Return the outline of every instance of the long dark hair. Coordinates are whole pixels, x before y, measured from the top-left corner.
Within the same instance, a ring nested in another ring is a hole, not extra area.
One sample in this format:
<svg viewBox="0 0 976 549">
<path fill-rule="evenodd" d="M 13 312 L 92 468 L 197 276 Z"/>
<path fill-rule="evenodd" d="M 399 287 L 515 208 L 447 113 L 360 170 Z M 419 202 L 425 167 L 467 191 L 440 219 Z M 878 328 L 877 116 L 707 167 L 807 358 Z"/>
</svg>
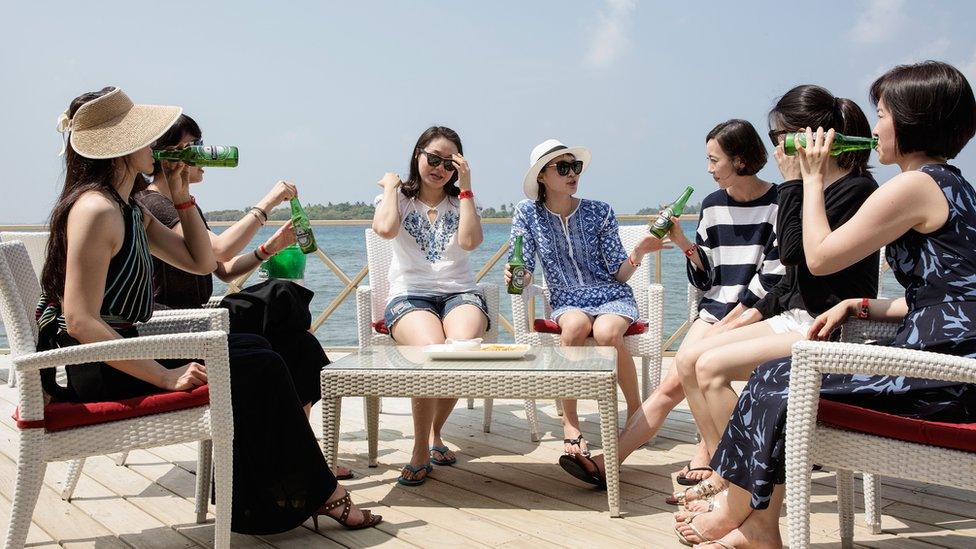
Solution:
<svg viewBox="0 0 976 549">
<path fill-rule="evenodd" d="M 418 196 L 421 184 L 421 180 L 418 163 L 420 153 L 435 139 L 439 137 L 445 138 L 455 144 L 459 154 L 463 154 L 463 147 L 459 136 L 454 130 L 443 126 L 432 126 L 424 131 L 419 137 L 411 154 L 409 166 L 409 174 L 407 180 L 402 183 L 401 191 L 407 198 L 414 198 Z M 457 197 L 461 191 L 456 184 L 458 176 L 456 169 L 444 188 L 445 193 L 452 197 Z"/>
<path fill-rule="evenodd" d="M 177 146 L 183 138 L 184 135 L 189 135 L 196 140 L 203 139 L 202 131 L 197 123 L 192 118 L 185 114 L 181 114 L 177 120 L 161 137 L 156 140 L 154 147 L 156 149 L 164 149 Z M 155 161 L 153 175 L 158 175 L 162 169 L 160 161 Z"/>
<path fill-rule="evenodd" d="M 112 184 L 115 172 L 115 159 L 91 159 L 81 156 L 71 147 L 69 138 L 65 155 L 65 176 L 64 187 L 52 211 L 49 223 L 50 235 L 48 240 L 46 258 L 41 278 L 41 287 L 48 297 L 60 299 L 63 295 L 66 273 L 66 262 L 67 240 L 66 230 L 69 212 L 81 195 L 90 191 L 97 191 L 111 197 L 118 196 Z M 106 87 L 100 90 L 83 94 L 72 101 L 69 107 L 68 116 L 73 118 L 78 109 L 84 104 L 113 91 L 115 87 Z"/>
<path fill-rule="evenodd" d="M 824 130 L 833 129 L 839 133 L 850 136 L 871 137 L 870 125 L 862 109 L 853 101 L 846 98 L 836 97 L 823 87 L 815 85 L 799 85 L 790 90 L 779 99 L 768 115 L 770 129 L 777 125 L 788 131 L 796 131 L 810 127 L 815 129 L 821 126 Z M 840 167 L 857 175 L 866 175 L 869 171 L 868 161 L 871 151 L 846 152 L 837 156 L 837 162 Z"/>
</svg>

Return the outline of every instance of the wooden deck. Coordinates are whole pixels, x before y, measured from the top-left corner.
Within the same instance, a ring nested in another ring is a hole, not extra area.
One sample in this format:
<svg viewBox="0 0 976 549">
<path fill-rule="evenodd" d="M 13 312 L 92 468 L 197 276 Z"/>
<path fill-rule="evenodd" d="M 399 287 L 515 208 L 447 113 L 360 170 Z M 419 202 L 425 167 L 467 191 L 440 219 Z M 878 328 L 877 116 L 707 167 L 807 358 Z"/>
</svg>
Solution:
<svg viewBox="0 0 976 549">
<path fill-rule="evenodd" d="M 552 402 L 540 402 L 540 419 L 547 434 L 541 444 L 530 443 L 520 401 L 496 401 L 492 433 L 482 433 L 480 401 L 472 411 L 460 404 L 445 428 L 447 443 L 460 451 L 456 467 L 437 467 L 427 484 L 407 489 L 394 483 L 400 466 L 408 459 L 413 437 L 407 399 L 386 399 L 380 421 L 379 468 L 366 468 L 362 399 L 345 399 L 340 461 L 357 472 L 357 478 L 344 484 L 354 492 L 354 500 L 385 516 L 380 528 L 348 533 L 324 517 L 320 534 L 311 529 L 311 522 L 285 534 L 255 537 L 235 535 L 234 546 L 267 548 L 396 546 L 447 547 L 527 547 L 588 546 L 679 547 L 671 529 L 673 507 L 663 504 L 664 495 L 673 488 L 671 475 L 692 455 L 695 429 L 686 410 L 676 409 L 655 442 L 632 455 L 622 468 L 622 519 L 608 518 L 604 493 L 587 488 L 562 472 L 555 463 L 562 450 L 560 424 Z M 109 456 L 88 459 L 72 503 L 63 502 L 59 495 L 66 464 L 51 464 L 34 514 L 28 547 L 115 547 L 160 548 L 212 546 L 214 526 L 194 524 L 193 492 L 196 449 L 190 444 L 132 452 L 126 467 L 117 467 Z M 890 479 L 883 490 L 884 535 L 873 536 L 861 525 L 864 515 L 857 515 L 856 544 L 867 547 L 976 547 L 976 493 Z M 6 529 L 15 476 L 17 432 L 11 417 L 18 395 L 4 384 L 0 390 L 0 532 Z M 840 547 L 832 474 L 816 473 L 814 487 L 813 546 Z M 584 433 L 596 446 L 600 441 L 595 406 L 581 403 Z M 318 408 L 313 410 L 313 425 L 318 433 Z"/>
</svg>

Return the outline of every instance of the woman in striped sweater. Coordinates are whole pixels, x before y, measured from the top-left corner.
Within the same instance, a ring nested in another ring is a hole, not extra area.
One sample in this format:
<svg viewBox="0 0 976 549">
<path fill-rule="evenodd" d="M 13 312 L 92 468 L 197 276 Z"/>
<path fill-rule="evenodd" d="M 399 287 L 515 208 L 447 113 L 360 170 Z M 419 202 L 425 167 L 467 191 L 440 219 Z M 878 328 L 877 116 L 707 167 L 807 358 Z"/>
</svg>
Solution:
<svg viewBox="0 0 976 549">
<path fill-rule="evenodd" d="M 716 125 L 706 136 L 706 150 L 709 174 L 720 188 L 703 199 L 696 241 L 692 243 L 683 233 L 680 223 L 676 218 L 669 237 L 688 256 L 688 280 L 705 294 L 699 306 L 699 315 L 682 342 L 681 350 L 724 332 L 734 325 L 732 321 L 766 295 L 767 291 L 777 284 L 784 270 L 778 258 L 774 225 L 777 213 L 777 186 L 760 179 L 756 174 L 766 164 L 767 154 L 760 137 L 749 121 L 734 119 Z M 620 435 L 620 461 L 655 436 L 669 412 L 685 398 L 680 378 L 673 368 L 654 392 L 630 418 Z M 585 456 L 573 460 L 561 459 L 560 464 L 573 476 L 594 484 L 603 483 L 604 464 L 602 455 L 588 460 Z M 678 475 L 678 483 L 693 485 L 710 475 L 709 455 L 702 444 L 698 453 Z"/>
</svg>

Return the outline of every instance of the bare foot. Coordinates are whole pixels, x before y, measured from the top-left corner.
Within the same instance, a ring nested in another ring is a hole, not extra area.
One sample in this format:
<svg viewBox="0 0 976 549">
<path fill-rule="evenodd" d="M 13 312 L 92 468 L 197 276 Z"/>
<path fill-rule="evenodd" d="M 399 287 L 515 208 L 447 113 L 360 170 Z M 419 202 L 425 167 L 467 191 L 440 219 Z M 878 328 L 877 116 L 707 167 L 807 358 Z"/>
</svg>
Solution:
<svg viewBox="0 0 976 549">
<path fill-rule="evenodd" d="M 679 514 L 675 515 L 676 521 L 675 528 L 678 533 L 691 543 L 702 543 L 707 540 L 719 539 L 739 526 L 734 518 L 729 517 L 721 509 L 712 512 Z"/>
<path fill-rule="evenodd" d="M 453 451 L 449 449 L 445 452 L 431 449 L 430 454 L 430 458 L 440 461 L 450 461 L 456 459 L 456 455 Z M 433 448 L 435 446 L 442 447 L 446 447 L 441 438 L 431 436 L 429 447 Z"/>
<path fill-rule="evenodd" d="M 350 478 L 353 474 L 352 470 L 346 467 L 342 466 L 337 466 L 333 472 L 337 478 Z"/>
<path fill-rule="evenodd" d="M 687 465 L 678 472 L 677 477 L 695 481 L 700 481 L 709 477 L 712 473 L 711 469 L 697 470 L 690 470 L 692 469 L 708 467 L 711 457 L 708 453 L 707 449 L 703 443 L 699 443 L 697 447 L 696 453 Z"/>
<path fill-rule="evenodd" d="M 569 455 L 580 454 L 588 454 L 589 452 L 587 441 L 582 438 L 582 434 L 577 426 L 572 425 L 564 421 L 564 452 Z"/>
<path fill-rule="evenodd" d="M 728 546 L 738 549 L 783 549 L 783 544 L 777 524 L 760 527 L 758 520 L 747 520 L 741 526 L 731 531 L 719 540 Z M 724 549 L 722 545 L 712 542 L 699 546 L 709 549 Z"/>
</svg>

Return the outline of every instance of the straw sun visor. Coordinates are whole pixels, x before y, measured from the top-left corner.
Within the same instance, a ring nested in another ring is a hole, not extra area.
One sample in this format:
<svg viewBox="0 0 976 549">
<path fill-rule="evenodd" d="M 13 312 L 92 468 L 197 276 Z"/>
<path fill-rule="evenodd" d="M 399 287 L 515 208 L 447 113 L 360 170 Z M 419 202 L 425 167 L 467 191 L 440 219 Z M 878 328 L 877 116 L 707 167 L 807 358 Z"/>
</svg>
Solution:
<svg viewBox="0 0 976 549">
<path fill-rule="evenodd" d="M 94 159 L 104 159 L 124 156 L 150 145 L 160 137 L 175 123 L 182 112 L 182 108 L 176 106 L 136 105 L 119 87 L 109 93 L 82 105 L 75 114 L 71 122 L 70 144 L 83 157 Z"/>
</svg>

